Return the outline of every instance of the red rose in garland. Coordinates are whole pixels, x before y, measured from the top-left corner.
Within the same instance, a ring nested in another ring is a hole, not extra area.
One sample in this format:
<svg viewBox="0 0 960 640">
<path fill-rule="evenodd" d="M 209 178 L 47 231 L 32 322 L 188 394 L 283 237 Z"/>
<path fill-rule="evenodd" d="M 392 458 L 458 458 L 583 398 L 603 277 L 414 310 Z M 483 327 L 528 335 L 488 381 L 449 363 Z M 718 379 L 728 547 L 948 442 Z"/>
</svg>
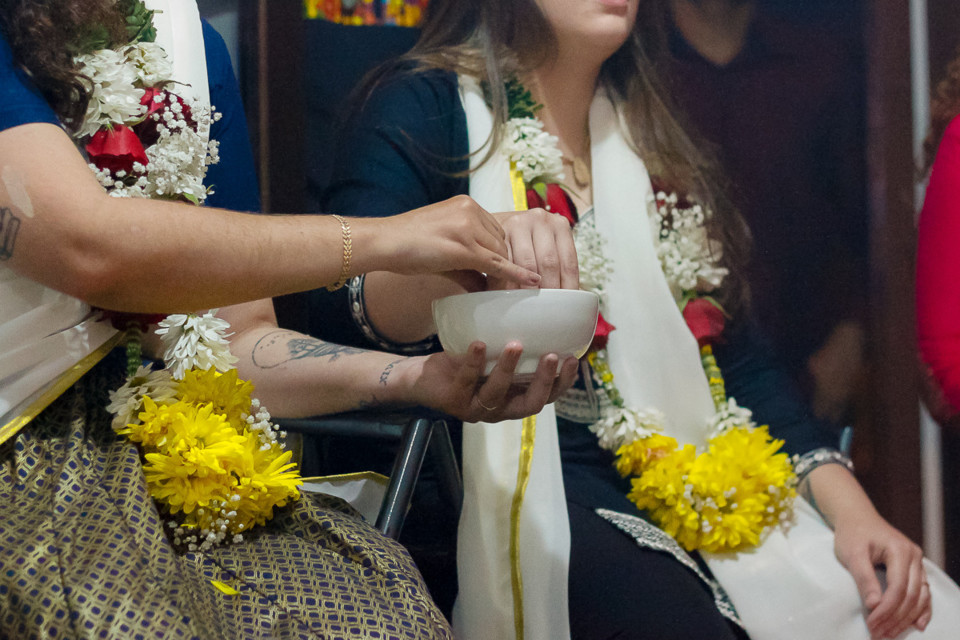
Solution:
<svg viewBox="0 0 960 640">
<path fill-rule="evenodd" d="M 722 310 L 716 303 L 707 298 L 694 298 L 685 305 L 682 311 L 683 317 L 700 347 L 714 344 L 723 333 L 726 319 Z"/>
<path fill-rule="evenodd" d="M 135 126 L 134 130 L 144 145 L 148 147 L 156 143 L 159 139 L 158 120 L 153 119 L 155 114 L 160 114 L 161 119 L 164 110 L 175 104 L 179 104 L 186 126 L 190 128 L 196 128 L 196 124 L 192 117 L 192 110 L 183 100 L 180 96 L 156 87 L 146 88 L 140 104 L 148 109 L 143 120 Z"/>
<path fill-rule="evenodd" d="M 102 128 L 95 133 L 85 148 L 92 163 L 101 170 L 106 169 L 114 173 L 121 171 L 129 173 L 133 172 L 134 164 L 138 163 L 145 166 L 149 162 L 143 145 L 134 131 L 125 125 L 117 125 L 112 128 Z"/>
<path fill-rule="evenodd" d="M 108 322 L 116 329 L 122 331 L 127 329 L 135 325 L 139 327 L 142 332 L 146 333 L 151 325 L 157 324 L 168 316 L 165 314 L 140 314 L 116 311 L 99 308 L 100 316 L 99 321 Z"/>
<path fill-rule="evenodd" d="M 616 327 L 605 320 L 601 312 L 599 313 L 596 327 L 594 337 L 591 343 L 590 351 L 595 351 L 605 349 L 608 341 L 609 335 Z"/>
<path fill-rule="evenodd" d="M 577 210 L 571 198 L 562 187 L 555 183 L 538 183 L 527 189 L 527 200 L 529 208 L 543 208 L 550 212 L 561 215 L 568 220 L 571 227 L 576 224 L 578 217 Z"/>
</svg>

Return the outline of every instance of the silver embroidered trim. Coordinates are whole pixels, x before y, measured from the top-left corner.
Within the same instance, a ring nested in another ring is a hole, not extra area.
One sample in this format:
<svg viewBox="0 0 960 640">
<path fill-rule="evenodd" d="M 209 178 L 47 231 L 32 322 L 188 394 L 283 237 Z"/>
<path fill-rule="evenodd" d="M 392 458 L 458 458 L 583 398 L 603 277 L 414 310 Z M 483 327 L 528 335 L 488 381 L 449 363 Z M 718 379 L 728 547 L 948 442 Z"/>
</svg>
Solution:
<svg viewBox="0 0 960 640">
<path fill-rule="evenodd" d="M 708 577 L 684 549 L 669 535 L 654 525 L 639 517 L 605 509 L 595 509 L 597 514 L 634 539 L 639 546 L 668 554 L 694 573 L 699 579 L 709 587 L 713 595 L 715 604 L 720 614 L 741 628 L 745 628 L 732 602 L 718 581 Z"/>
<path fill-rule="evenodd" d="M 592 369 L 586 359 L 580 361 L 580 370 L 578 383 L 582 382 L 585 386 L 582 388 L 577 384 L 566 391 L 556 400 L 554 405 L 557 416 L 572 422 L 588 425 L 592 424 L 599 420 L 603 412 L 610 403 L 606 395 L 598 392 L 594 383 Z"/>
<path fill-rule="evenodd" d="M 368 318 L 365 303 L 364 291 L 365 273 L 351 279 L 348 285 L 348 303 L 353 320 L 364 336 L 382 350 L 400 354 L 422 354 L 435 350 L 440 345 L 435 335 L 421 341 L 413 343 L 396 343 L 379 335 Z"/>
<path fill-rule="evenodd" d="M 826 464 L 839 464 L 845 467 L 852 473 L 854 472 L 854 467 L 850 458 L 834 448 L 823 447 L 808 452 L 794 459 L 794 470 L 798 478 L 798 482 L 803 480 L 806 476 L 816 468 Z"/>
</svg>

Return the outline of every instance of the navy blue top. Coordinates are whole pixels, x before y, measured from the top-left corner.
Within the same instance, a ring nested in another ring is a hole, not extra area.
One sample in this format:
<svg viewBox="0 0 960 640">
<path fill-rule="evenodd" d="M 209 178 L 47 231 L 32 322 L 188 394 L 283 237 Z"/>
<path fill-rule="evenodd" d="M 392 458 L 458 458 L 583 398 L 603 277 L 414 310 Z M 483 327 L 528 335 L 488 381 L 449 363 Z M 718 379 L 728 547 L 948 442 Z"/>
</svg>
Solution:
<svg viewBox="0 0 960 640">
<path fill-rule="evenodd" d="M 212 125 L 211 137 L 219 142 L 221 162 L 209 168 L 205 183 L 215 189 L 207 200 L 208 205 L 243 211 L 258 211 L 260 206 L 257 180 L 241 98 L 233 72 L 228 51 L 222 37 L 204 20 L 203 28 L 211 103 L 223 117 Z M 0 131 L 24 124 L 35 123 L 60 124 L 57 118 L 40 93 L 14 63 L 11 50 L 5 38 L 0 33 Z"/>
<path fill-rule="evenodd" d="M 466 122 L 455 74 L 435 71 L 419 74 L 401 74 L 379 87 L 345 129 L 331 183 L 324 200 L 324 210 L 352 216 L 386 216 L 433 203 L 468 192 L 468 178 L 451 174 L 467 169 L 468 140 Z M 788 377 L 771 355 L 769 346 L 750 322 L 743 320 L 733 322 L 725 335 L 726 342 L 714 349 L 725 378 L 728 392 L 742 406 L 752 409 L 757 424 L 769 424 L 772 435 L 786 440 L 785 451 L 799 454 L 837 444 L 833 431 L 816 419 L 802 402 Z M 321 289 L 296 296 L 308 313 L 295 328 L 327 339 L 369 346 L 352 321 L 343 290 L 331 294 Z M 280 317 L 281 326 L 289 319 Z"/>
<path fill-rule="evenodd" d="M 43 123 L 58 124 L 58 120 L 40 93 L 29 81 L 24 73 L 17 68 L 13 61 L 12 52 L 4 35 L 0 32 L 0 131 L 30 123 Z"/>
<path fill-rule="evenodd" d="M 260 210 L 260 196 L 257 177 L 242 100 L 227 47 L 219 33 L 207 21 L 202 22 L 211 104 L 223 117 L 211 126 L 211 138 L 219 142 L 220 162 L 208 168 L 205 184 L 214 190 L 206 200 L 207 205 L 239 211 L 255 212 Z"/>
</svg>

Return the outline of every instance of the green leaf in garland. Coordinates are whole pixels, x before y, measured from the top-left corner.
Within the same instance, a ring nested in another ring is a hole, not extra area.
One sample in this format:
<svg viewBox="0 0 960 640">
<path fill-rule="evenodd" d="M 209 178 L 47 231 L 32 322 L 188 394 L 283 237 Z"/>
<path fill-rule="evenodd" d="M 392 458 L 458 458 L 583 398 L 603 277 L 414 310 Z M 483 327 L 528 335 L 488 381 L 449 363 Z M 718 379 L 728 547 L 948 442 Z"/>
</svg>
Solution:
<svg viewBox="0 0 960 640">
<path fill-rule="evenodd" d="M 538 181 L 530 185 L 533 189 L 545 204 L 547 201 L 547 188 L 546 184 L 542 181 Z"/>
<path fill-rule="evenodd" d="M 89 25 L 78 39 L 75 45 L 70 47 L 72 54 L 86 54 L 105 49 L 114 49 L 129 44 L 140 42 L 156 42 L 156 30 L 153 23 L 154 10 L 148 10 L 142 0 L 118 0 L 117 9 L 124 17 L 126 39 L 121 42 L 116 41 L 105 26 L 101 24 Z"/>
<path fill-rule="evenodd" d="M 536 112 L 542 109 L 543 105 L 536 102 L 533 98 L 529 90 L 525 88 L 523 84 L 513 76 L 505 82 L 505 89 L 507 96 L 509 111 L 508 118 L 531 118 L 535 117 Z"/>
<path fill-rule="evenodd" d="M 147 8 L 141 0 L 121 0 L 120 9 L 126 16 L 126 31 L 129 43 L 146 42 L 155 42 L 157 33 L 153 21 L 153 17 L 156 12 Z"/>
</svg>

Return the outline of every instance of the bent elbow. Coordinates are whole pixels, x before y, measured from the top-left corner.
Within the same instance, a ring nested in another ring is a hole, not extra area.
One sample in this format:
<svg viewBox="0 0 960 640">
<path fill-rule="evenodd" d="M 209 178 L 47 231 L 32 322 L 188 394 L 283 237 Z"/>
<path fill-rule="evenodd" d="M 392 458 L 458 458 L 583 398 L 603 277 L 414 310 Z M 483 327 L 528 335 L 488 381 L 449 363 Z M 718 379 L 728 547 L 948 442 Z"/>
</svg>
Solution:
<svg viewBox="0 0 960 640">
<path fill-rule="evenodd" d="M 122 260 L 108 251 L 102 251 L 98 248 L 87 248 L 86 250 L 72 251 L 66 258 L 61 266 L 58 289 L 93 306 L 124 311 L 126 304 L 126 270 Z"/>
</svg>

